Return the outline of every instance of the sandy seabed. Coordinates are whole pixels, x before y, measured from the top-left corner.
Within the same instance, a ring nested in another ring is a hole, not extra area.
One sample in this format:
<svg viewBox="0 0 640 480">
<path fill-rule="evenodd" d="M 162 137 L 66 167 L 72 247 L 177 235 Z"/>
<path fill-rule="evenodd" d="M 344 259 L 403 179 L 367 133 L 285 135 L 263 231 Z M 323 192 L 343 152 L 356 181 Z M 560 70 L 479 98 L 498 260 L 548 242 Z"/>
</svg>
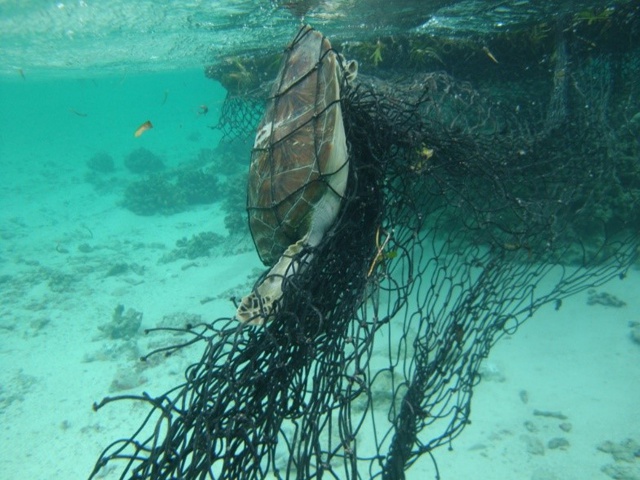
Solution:
<svg viewBox="0 0 640 480">
<path fill-rule="evenodd" d="M 54 114 L 35 127 L 40 134 L 30 142 L 24 132 L 4 129 L 2 136 L 2 179 L 0 203 L 0 452 L 0 478 L 67 479 L 86 478 L 103 448 L 118 438 L 131 434 L 145 416 L 147 407 L 133 402 L 118 402 L 94 413 L 92 404 L 107 395 L 147 391 L 157 395 L 181 382 L 185 368 L 199 358 L 202 346 L 188 348 L 167 359 L 140 364 L 137 357 L 171 341 L 170 334 L 138 335 L 128 339 L 111 338 L 107 329 L 119 304 L 143 313 L 141 328 L 180 325 L 186 317 L 206 320 L 234 314 L 230 296 L 244 293 L 261 267 L 247 235 L 225 240 L 226 247 L 207 257 L 158 262 L 182 238 L 211 230 L 227 236 L 220 204 L 198 207 L 176 215 L 139 217 L 117 205 L 122 192 L 98 193 L 84 179 L 86 159 L 112 142 L 117 162 L 134 144 L 128 129 L 125 146 L 115 138 L 92 141 L 73 124 L 87 120 L 68 113 L 69 101 L 62 108 L 66 123 L 56 122 Z M 500 340 L 483 366 L 484 380 L 476 388 L 472 403 L 471 423 L 451 445 L 435 452 L 442 479 L 530 479 L 535 480 L 640 479 L 640 457 L 620 459 L 622 449 L 640 443 L 640 345 L 631 340 L 631 324 L 640 321 L 640 271 L 635 267 L 624 280 L 615 280 L 598 289 L 626 302 L 626 306 L 587 305 L 587 291 L 565 300 L 560 310 L 545 306 L 523 325 L 514 336 Z M 194 151 L 207 145 L 207 127 L 195 113 L 202 99 L 193 97 L 184 122 L 174 124 L 172 132 L 197 140 L 186 145 Z M 140 140 L 179 164 L 177 150 L 183 150 L 151 131 Z M 406 474 L 409 479 L 435 478 L 427 455 Z M 14 105 L 14 114 L 28 119 L 32 109 Z M 619 454 L 602 452 L 604 441 Z M 115 274 L 113 267 L 124 264 L 130 268 Z M 11 124 L 6 109 L 0 124 Z M 138 116 L 126 125 L 136 127 Z"/>
</svg>

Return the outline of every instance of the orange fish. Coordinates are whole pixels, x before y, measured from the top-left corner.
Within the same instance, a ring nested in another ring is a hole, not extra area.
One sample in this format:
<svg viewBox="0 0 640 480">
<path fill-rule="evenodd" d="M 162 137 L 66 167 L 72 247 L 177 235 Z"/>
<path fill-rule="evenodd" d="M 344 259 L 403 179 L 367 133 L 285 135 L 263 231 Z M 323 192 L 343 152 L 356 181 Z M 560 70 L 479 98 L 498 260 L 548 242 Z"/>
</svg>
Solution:
<svg viewBox="0 0 640 480">
<path fill-rule="evenodd" d="M 146 131 L 154 127 L 150 121 L 146 121 L 138 127 L 134 133 L 134 137 L 139 137 Z"/>
</svg>

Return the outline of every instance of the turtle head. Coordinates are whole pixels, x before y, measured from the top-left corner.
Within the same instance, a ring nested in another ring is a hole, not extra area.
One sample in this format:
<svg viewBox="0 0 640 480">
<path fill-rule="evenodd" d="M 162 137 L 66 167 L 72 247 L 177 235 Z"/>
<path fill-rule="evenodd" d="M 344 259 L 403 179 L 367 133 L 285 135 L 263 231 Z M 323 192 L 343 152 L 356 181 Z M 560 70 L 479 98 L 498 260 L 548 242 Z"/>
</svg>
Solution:
<svg viewBox="0 0 640 480">
<path fill-rule="evenodd" d="M 236 313 L 236 319 L 243 323 L 247 323 L 251 325 L 261 325 L 275 313 L 275 303 L 283 296 L 283 282 L 285 278 L 304 268 L 306 263 L 300 263 L 299 255 L 308 240 L 308 235 L 288 247 L 278 261 L 270 270 L 263 279 L 258 281 L 252 292 L 242 298 Z M 307 254 L 304 258 L 309 259 L 311 254 Z"/>
<path fill-rule="evenodd" d="M 272 312 L 273 308 L 273 299 L 269 297 L 262 297 L 261 295 L 254 291 L 242 298 L 241 302 L 237 309 L 236 315 L 236 319 L 242 323 L 246 323 L 252 325 L 262 325 Z"/>
</svg>

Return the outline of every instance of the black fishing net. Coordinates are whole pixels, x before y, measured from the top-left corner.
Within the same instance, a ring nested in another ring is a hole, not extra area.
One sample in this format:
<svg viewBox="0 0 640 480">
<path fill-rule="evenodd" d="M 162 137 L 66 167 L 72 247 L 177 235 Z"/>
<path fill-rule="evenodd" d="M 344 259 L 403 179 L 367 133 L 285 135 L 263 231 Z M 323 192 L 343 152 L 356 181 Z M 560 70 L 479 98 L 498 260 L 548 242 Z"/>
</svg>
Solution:
<svg viewBox="0 0 640 480">
<path fill-rule="evenodd" d="M 222 132 L 224 142 L 230 143 L 239 139 L 244 139 L 253 134 L 258 123 L 264 111 L 264 98 L 257 98 L 253 96 L 241 96 L 228 94 L 223 103 L 218 123 L 213 128 Z"/>
<path fill-rule="evenodd" d="M 452 441 L 470 421 L 471 400 L 480 365 L 500 336 L 511 334 L 542 305 L 555 302 L 623 274 L 637 255 L 638 225 L 615 215 L 607 217 L 592 214 L 598 199 L 593 186 L 621 175 L 618 161 L 610 161 L 615 152 L 638 158 L 638 144 L 621 129 L 617 134 L 606 117 L 622 104 L 611 99 L 611 84 L 592 101 L 596 107 L 578 108 L 583 86 L 557 77 L 542 113 L 538 104 L 525 121 L 523 112 L 479 94 L 471 85 L 441 73 L 418 75 L 395 82 L 361 77 L 353 87 L 344 86 L 342 107 L 349 150 L 349 181 L 339 216 L 302 271 L 286 279 L 274 316 L 261 327 L 245 326 L 228 317 L 185 329 L 191 343 L 203 343 L 204 355 L 186 371 L 184 383 L 164 394 L 105 398 L 96 409 L 122 397 L 148 403 L 150 412 L 137 432 L 106 447 L 91 476 L 95 478 L 106 464 L 118 469 L 119 478 L 172 479 L 257 479 L 270 478 L 401 479 L 417 459 Z M 605 56 L 566 73 L 567 80 L 590 74 L 615 60 Z M 235 135 L 247 134 L 247 109 L 226 110 L 227 124 L 240 126 Z M 638 199 L 630 193 L 630 208 L 638 208 Z M 591 151 L 605 141 L 608 148 Z"/>
</svg>

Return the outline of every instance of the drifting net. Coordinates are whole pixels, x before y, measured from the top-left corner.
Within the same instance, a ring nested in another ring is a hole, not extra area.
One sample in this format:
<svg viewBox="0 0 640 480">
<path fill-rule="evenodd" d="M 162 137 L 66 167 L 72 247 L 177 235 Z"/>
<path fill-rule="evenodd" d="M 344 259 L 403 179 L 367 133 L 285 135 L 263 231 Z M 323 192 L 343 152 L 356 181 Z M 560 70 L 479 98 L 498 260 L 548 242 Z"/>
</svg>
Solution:
<svg viewBox="0 0 640 480">
<path fill-rule="evenodd" d="M 222 132 L 224 142 L 230 143 L 237 140 L 243 140 L 254 133 L 256 127 L 264 111 L 264 99 L 250 96 L 240 96 L 228 94 L 223 103 L 218 124 L 213 128 Z"/>
<path fill-rule="evenodd" d="M 401 479 L 418 458 L 453 440 L 469 421 L 473 387 L 480 381 L 478 368 L 500 336 L 512 333 L 541 306 L 598 285 L 624 273 L 637 254 L 638 231 L 620 220 L 593 219 L 593 199 L 585 194 L 596 170 L 602 180 L 613 174 L 606 156 L 576 154 L 574 142 L 602 141 L 602 134 L 612 135 L 607 123 L 593 121 L 593 110 L 563 108 L 578 94 L 568 86 L 552 89 L 549 111 L 539 123 L 526 122 L 477 93 L 469 84 L 461 83 L 444 74 L 430 74 L 393 84 L 365 78 L 356 86 L 343 88 L 342 108 L 349 151 L 349 181 L 338 218 L 301 271 L 284 280 L 282 297 L 271 320 L 256 329 L 225 317 L 186 331 L 206 347 L 202 358 L 187 370 L 183 384 L 161 396 L 126 396 L 149 404 L 151 411 L 136 434 L 106 447 L 91 477 L 106 465 L 120 466 L 119 478 L 248 479 L 278 478 Z M 563 128 L 579 137 L 567 142 Z M 105 398 L 97 408 L 123 397 Z"/>
</svg>

